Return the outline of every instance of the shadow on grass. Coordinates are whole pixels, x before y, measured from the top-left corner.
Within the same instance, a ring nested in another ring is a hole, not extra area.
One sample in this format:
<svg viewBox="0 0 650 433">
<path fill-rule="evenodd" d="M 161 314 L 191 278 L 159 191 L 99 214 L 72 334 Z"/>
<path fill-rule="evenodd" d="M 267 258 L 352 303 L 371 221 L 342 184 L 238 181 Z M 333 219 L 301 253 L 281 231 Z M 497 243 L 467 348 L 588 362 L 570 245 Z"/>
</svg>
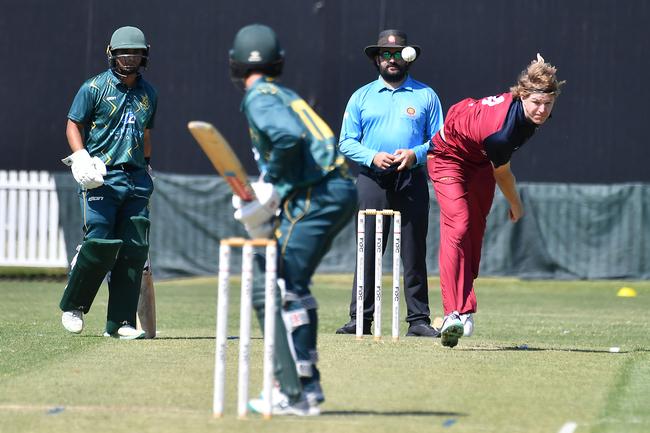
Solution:
<svg viewBox="0 0 650 433">
<path fill-rule="evenodd" d="M 550 351 L 584 353 L 601 353 L 614 354 L 637 353 L 650 353 L 650 349 L 643 349 L 621 350 L 614 352 L 609 349 L 594 349 L 572 348 L 558 348 L 548 347 L 544 348 L 540 347 L 532 347 L 525 345 L 521 345 L 519 346 L 493 347 L 463 347 L 455 348 L 452 350 L 465 351 L 498 351 L 539 352 Z"/>
<path fill-rule="evenodd" d="M 181 336 L 176 337 L 162 336 L 157 336 L 153 339 L 149 339 L 129 340 L 132 341 L 146 341 L 169 340 L 215 340 L 215 336 L 189 336 L 185 337 Z M 101 335 L 97 335 L 87 334 L 85 335 L 81 335 L 73 337 L 76 338 L 104 339 L 109 340 L 112 338 L 108 337 Z M 238 339 L 238 337 L 230 337 L 227 339 Z M 252 341 L 253 339 L 262 339 L 258 337 L 251 337 Z M 119 340 L 119 338 L 114 338 L 112 339 Z M 128 340 L 122 340 L 125 341 L 130 341 Z"/>
<path fill-rule="evenodd" d="M 155 340 L 215 340 L 215 336 L 199 336 L 185 337 L 181 336 L 173 337 L 155 336 Z M 228 336 L 226 340 L 239 340 L 239 336 Z M 263 340 L 263 337 L 251 337 L 251 340 Z"/>
<path fill-rule="evenodd" d="M 329 410 L 321 412 L 321 416 L 400 416 L 410 416 L 433 417 L 465 417 L 469 414 L 453 412 L 433 411 L 410 411 L 406 410 L 402 411 L 389 411 L 367 410 Z"/>
</svg>

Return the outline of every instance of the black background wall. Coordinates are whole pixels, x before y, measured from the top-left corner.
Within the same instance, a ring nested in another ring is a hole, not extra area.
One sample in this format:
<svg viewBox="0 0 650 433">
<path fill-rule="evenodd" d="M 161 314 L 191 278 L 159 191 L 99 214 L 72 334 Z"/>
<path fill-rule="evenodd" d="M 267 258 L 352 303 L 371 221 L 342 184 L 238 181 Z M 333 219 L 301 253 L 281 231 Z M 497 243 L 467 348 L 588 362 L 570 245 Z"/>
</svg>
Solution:
<svg viewBox="0 0 650 433">
<path fill-rule="evenodd" d="M 518 180 L 603 183 L 650 180 L 647 163 L 650 159 L 644 126 L 649 122 L 646 105 L 650 97 L 650 87 L 645 82 L 650 67 L 649 42 L 650 1 L 638 0 L 532 0 L 396 1 L 374 0 L 248 0 L 234 1 L 110 0 L 1 0 L 0 7 L 0 169 L 64 170 L 59 160 L 69 153 L 64 132 L 67 110 L 81 82 L 106 68 L 105 48 L 115 27 L 135 24 L 145 32 L 151 45 L 150 67 L 144 75 L 159 89 L 159 107 L 154 135 L 154 166 L 157 170 L 176 173 L 214 173 L 210 165 L 185 129 L 188 119 L 212 120 L 236 147 L 250 172 L 255 174 L 245 122 L 238 110 L 241 94 L 228 79 L 227 54 L 236 31 L 243 25 L 259 21 L 275 28 L 287 53 L 283 82 L 298 91 L 338 131 L 347 99 L 356 88 L 376 78 L 376 72 L 361 50 L 375 41 L 381 28 L 402 28 L 424 51 L 412 69 L 414 77 L 432 86 L 438 93 L 445 109 L 466 96 L 480 97 L 505 91 L 538 51 L 559 68 L 559 77 L 568 81 L 551 120 L 512 161 Z"/>
</svg>

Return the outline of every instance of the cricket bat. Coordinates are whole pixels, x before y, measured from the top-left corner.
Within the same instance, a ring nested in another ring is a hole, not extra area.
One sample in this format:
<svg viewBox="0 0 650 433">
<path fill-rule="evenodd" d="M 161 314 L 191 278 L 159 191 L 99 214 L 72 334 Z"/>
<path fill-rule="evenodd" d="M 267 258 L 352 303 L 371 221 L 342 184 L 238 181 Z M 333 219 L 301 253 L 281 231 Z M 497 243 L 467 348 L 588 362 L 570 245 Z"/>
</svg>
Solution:
<svg viewBox="0 0 650 433">
<path fill-rule="evenodd" d="M 202 149 L 208 157 L 215 168 L 231 187 L 232 191 L 244 201 L 251 201 L 255 199 L 255 194 L 251 186 L 246 173 L 240 161 L 227 141 L 224 137 L 212 124 L 202 121 L 191 121 L 187 124 L 189 130 Z"/>
<path fill-rule="evenodd" d="M 136 322 L 137 330 L 145 330 L 145 338 L 155 338 L 156 334 L 156 319 L 155 298 L 155 294 L 152 270 L 149 258 L 142 275 L 141 286 L 137 309 Z"/>
</svg>

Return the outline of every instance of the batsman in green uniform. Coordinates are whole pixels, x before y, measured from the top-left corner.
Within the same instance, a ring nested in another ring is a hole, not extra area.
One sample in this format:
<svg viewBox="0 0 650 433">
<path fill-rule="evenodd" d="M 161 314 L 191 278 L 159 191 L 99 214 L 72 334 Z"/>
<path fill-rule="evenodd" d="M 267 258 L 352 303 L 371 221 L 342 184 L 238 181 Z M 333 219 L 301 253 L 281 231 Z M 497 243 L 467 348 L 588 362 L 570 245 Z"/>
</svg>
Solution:
<svg viewBox="0 0 650 433">
<path fill-rule="evenodd" d="M 251 238 L 277 238 L 279 249 L 278 275 L 282 298 L 281 310 L 285 332 L 276 332 L 276 377 L 280 386 L 273 398 L 273 414 L 318 415 L 319 406 L 324 400 L 318 367 L 317 336 L 318 319 L 317 302 L 310 290 L 311 279 L 320 261 L 330 248 L 332 241 L 354 214 L 357 198 L 355 185 L 348 174 L 344 159 L 337 151 L 337 140 L 329 127 L 299 95 L 275 81 L 282 71 L 284 53 L 273 30 L 265 25 L 253 24 L 238 30 L 230 53 L 230 77 L 246 90 L 241 109 L 247 118 L 256 161 L 265 181 L 253 184 L 258 199 L 248 203 L 234 200 L 236 219 L 243 223 Z M 263 286 L 257 284 L 254 290 L 254 304 L 258 317 L 263 316 Z M 248 404 L 253 411 L 261 412 L 261 400 L 253 400 Z"/>
<path fill-rule="evenodd" d="M 113 33 L 107 51 L 110 66 L 108 70 L 87 80 L 80 88 L 69 110 L 66 135 L 73 153 L 62 161 L 71 167 L 73 176 L 79 184 L 79 194 L 84 227 L 84 238 L 72 263 L 69 279 L 60 302 L 63 326 L 71 333 L 82 333 L 85 315 L 90 309 L 101 283 L 108 273 L 109 292 L 106 331 L 104 335 L 124 339 L 135 339 L 144 337 L 144 331 L 136 330 L 136 313 L 143 267 L 147 259 L 149 230 L 148 205 L 153 189 L 153 182 L 146 168 L 151 149 L 150 130 L 154 124 L 157 100 L 156 90 L 139 74 L 139 68 L 147 66 L 149 47 L 142 31 L 134 27 L 121 27 Z"/>
</svg>

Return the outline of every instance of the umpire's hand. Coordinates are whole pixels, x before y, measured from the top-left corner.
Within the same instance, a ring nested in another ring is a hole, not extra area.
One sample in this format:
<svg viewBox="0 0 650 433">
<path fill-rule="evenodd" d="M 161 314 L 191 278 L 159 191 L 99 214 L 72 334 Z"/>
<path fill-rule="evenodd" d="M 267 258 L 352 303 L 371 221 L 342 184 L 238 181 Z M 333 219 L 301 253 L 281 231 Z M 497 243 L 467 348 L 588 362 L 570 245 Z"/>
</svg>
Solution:
<svg viewBox="0 0 650 433">
<path fill-rule="evenodd" d="M 384 170 L 388 168 L 395 163 L 396 158 L 394 155 L 384 152 L 378 152 L 373 159 L 373 164 L 380 169 Z"/>
<path fill-rule="evenodd" d="M 413 150 L 409 149 L 398 149 L 395 153 L 394 163 L 400 165 L 397 167 L 397 171 L 401 171 L 409 168 L 414 165 L 417 159 L 415 154 Z"/>
</svg>

